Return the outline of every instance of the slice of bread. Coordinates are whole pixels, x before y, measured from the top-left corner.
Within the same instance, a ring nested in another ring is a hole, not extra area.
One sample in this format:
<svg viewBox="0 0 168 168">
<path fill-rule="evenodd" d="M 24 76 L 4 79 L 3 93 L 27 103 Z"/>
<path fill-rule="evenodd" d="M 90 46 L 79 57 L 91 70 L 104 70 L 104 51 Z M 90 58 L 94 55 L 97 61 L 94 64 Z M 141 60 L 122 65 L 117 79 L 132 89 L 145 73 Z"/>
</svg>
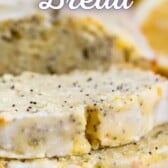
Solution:
<svg viewBox="0 0 168 168">
<path fill-rule="evenodd" d="M 71 157 L 55 159 L 50 159 L 52 160 L 47 159 L 23 160 L 25 161 L 17 160 L 9 160 L 1 159 L 1 165 L 0 163 L 1 168 L 99 168 L 97 167 L 106 168 L 162 168 L 167 168 L 168 164 L 168 124 L 159 126 L 152 131 L 151 133 L 147 135 L 143 138 L 137 143 L 110 149 L 106 149 L 98 151 L 95 151 L 81 157 Z"/>
<path fill-rule="evenodd" d="M 58 76 L 42 75 L 31 73 L 25 73 L 20 76 L 16 77 L 9 75 L 4 75 L 0 80 L 0 95 L 1 99 L 0 108 L 0 138 L 0 153 L 0 157 L 15 158 L 34 158 L 73 155 L 79 155 L 87 153 L 92 149 L 97 149 L 101 148 L 118 146 L 137 141 L 144 135 L 150 131 L 154 126 L 168 121 L 167 113 L 168 103 L 168 81 L 150 72 L 129 68 L 121 69 L 123 68 L 112 68 L 107 72 L 83 71 L 75 72 L 71 74 Z"/>
<path fill-rule="evenodd" d="M 64 10 L 59 13 L 55 11 L 47 11 L 37 10 L 38 4 L 34 5 L 33 1 L 25 2 L 18 0 L 18 3 L 13 4 L 11 0 L 6 1 L 11 2 L 11 6 L 5 2 L 0 2 L 1 11 L 0 12 L 0 61 L 0 75 L 6 73 L 19 74 L 24 71 L 30 71 L 42 73 L 66 73 L 76 69 L 107 69 L 114 63 L 132 62 L 133 64 L 148 68 L 152 66 L 151 62 L 142 58 L 142 53 L 137 48 L 132 41 L 127 38 L 120 30 L 116 33 L 108 31 L 99 21 L 94 21 L 97 19 L 91 19 L 95 16 L 87 17 L 81 17 L 74 14 L 69 14 Z M 119 23 L 117 27 L 123 27 Z M 114 22 L 113 27 L 118 24 Z"/>
<path fill-rule="evenodd" d="M 148 41 L 151 46 L 156 53 L 157 57 L 157 62 L 159 67 L 159 71 L 164 74 L 167 75 L 168 75 L 168 50 L 167 46 L 168 36 L 168 1 L 166 0 L 147 0 L 149 1 L 143 0 L 137 7 L 135 10 L 136 16 L 136 18 L 138 22 L 138 24 Z"/>
</svg>

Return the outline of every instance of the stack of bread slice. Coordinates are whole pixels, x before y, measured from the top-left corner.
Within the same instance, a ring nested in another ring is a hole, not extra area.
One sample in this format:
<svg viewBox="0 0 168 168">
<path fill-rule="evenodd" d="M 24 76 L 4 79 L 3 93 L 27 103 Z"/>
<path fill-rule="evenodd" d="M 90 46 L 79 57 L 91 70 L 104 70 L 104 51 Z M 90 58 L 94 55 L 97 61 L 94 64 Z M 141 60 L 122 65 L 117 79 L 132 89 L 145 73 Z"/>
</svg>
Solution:
<svg viewBox="0 0 168 168">
<path fill-rule="evenodd" d="M 18 0 L 14 2 L 10 0 L 0 2 L 0 75 L 0 95 L 1 99 L 0 108 L 0 168 L 167 168 L 168 162 L 168 117 L 167 113 L 168 105 L 168 80 L 156 74 L 150 70 L 155 70 L 155 58 L 152 53 L 141 51 L 141 45 L 137 44 L 134 36 L 130 37 L 125 31 L 132 30 L 116 31 L 121 24 L 117 22 L 110 26 L 111 32 L 107 31 L 99 22 L 89 17 L 68 16 L 57 11 L 39 11 L 34 7 L 38 5 L 33 1 L 24 1 Z M 131 66 L 125 66 L 126 62 L 143 68 L 139 69 Z M 142 39 L 141 42 L 145 43 Z"/>
<path fill-rule="evenodd" d="M 106 72 L 90 71 L 80 71 L 74 72 L 68 75 L 42 75 L 28 72 L 16 77 L 9 75 L 5 75 L 1 77 L 0 88 L 1 101 L 0 106 L 1 113 L 0 114 L 0 157 L 6 159 L 1 161 L 4 168 L 27 167 L 46 167 L 44 168 L 55 167 L 62 168 L 75 167 L 86 168 L 91 167 L 95 168 L 98 167 L 107 168 L 132 165 L 141 165 L 153 167 L 157 164 L 167 163 L 168 155 L 168 137 L 167 133 L 168 129 L 167 125 L 157 126 L 166 123 L 168 120 L 167 110 L 168 106 L 168 81 L 160 76 L 156 75 L 151 72 L 128 68 L 113 67 Z M 145 134 L 146 137 L 140 140 Z M 151 130 L 152 132 L 148 135 Z"/>
</svg>

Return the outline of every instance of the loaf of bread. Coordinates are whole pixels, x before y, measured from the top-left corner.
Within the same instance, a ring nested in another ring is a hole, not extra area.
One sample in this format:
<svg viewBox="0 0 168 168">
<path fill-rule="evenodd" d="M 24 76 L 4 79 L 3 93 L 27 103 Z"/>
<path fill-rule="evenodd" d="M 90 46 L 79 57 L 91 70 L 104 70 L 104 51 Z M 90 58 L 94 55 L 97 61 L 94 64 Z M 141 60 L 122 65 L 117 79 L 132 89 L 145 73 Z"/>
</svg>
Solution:
<svg viewBox="0 0 168 168">
<path fill-rule="evenodd" d="M 159 126 L 152 131 L 149 135 L 147 135 L 137 143 L 131 144 L 124 146 L 116 148 L 108 149 L 104 149 L 99 151 L 95 151 L 81 157 L 69 157 L 56 159 L 38 159 L 22 161 L 20 160 L 9 160 L 1 159 L 0 166 L 2 168 L 99 168 L 97 167 L 106 168 L 167 168 L 168 162 L 168 124 Z"/>
<path fill-rule="evenodd" d="M 71 74 L 58 76 L 42 75 L 31 73 L 25 73 L 20 76 L 16 77 L 9 75 L 4 75 L 0 80 L 0 95 L 1 99 L 0 108 L 0 138 L 0 153 L 0 157 L 15 158 L 35 158 L 74 155 L 81 155 L 90 152 L 91 149 L 98 149 L 106 147 L 114 147 L 137 141 L 144 135 L 150 131 L 154 126 L 168 121 L 167 112 L 168 88 L 168 84 L 166 80 L 150 72 L 142 71 L 130 68 L 124 69 L 118 67 L 110 69 L 108 72 L 97 72 L 93 71 L 75 72 Z"/>
<path fill-rule="evenodd" d="M 38 4 L 34 5 L 33 1 L 31 0 L 27 2 L 18 0 L 18 2 L 14 3 L 10 6 L 6 4 L 5 8 L 1 1 L 0 6 L 1 9 L 0 16 L 0 75 L 6 73 L 19 74 L 24 71 L 30 71 L 42 73 L 55 73 L 59 74 L 71 72 L 72 70 L 79 69 L 107 69 L 114 63 L 131 62 L 136 65 L 140 65 L 143 67 L 151 68 L 151 64 L 150 61 L 144 60 L 141 54 L 132 42 L 126 40 L 125 36 L 120 35 L 120 33 L 114 33 L 106 30 L 105 26 L 94 19 L 90 17 L 82 17 L 75 15 L 70 15 L 63 11 L 59 12 L 55 11 L 47 11 L 37 10 Z M 12 0 L 9 0 L 9 5 Z"/>
</svg>

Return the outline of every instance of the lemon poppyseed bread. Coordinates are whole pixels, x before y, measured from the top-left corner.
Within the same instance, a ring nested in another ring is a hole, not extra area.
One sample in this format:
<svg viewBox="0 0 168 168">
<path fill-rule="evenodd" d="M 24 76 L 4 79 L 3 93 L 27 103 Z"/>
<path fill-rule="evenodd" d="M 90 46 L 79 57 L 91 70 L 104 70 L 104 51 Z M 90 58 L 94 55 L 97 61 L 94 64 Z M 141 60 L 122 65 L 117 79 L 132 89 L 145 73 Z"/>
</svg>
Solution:
<svg viewBox="0 0 168 168">
<path fill-rule="evenodd" d="M 130 68 L 124 69 L 115 67 L 106 72 L 84 71 L 75 72 L 71 74 L 58 76 L 54 75 L 41 75 L 33 73 L 25 73 L 20 76 L 16 77 L 9 75 L 4 75 L 0 80 L 0 95 L 1 99 L 0 108 L 0 138 L 0 153 L 0 157 L 15 158 L 35 158 L 74 155 L 81 155 L 90 152 L 92 148 L 93 150 L 106 147 L 114 147 L 137 141 L 144 135 L 150 131 L 154 126 L 168 121 L 167 115 L 168 85 L 167 80 L 150 72 L 142 71 Z"/>
<path fill-rule="evenodd" d="M 0 73 L 1 75 L 5 73 L 19 74 L 24 71 L 30 71 L 42 73 L 66 73 L 76 69 L 107 69 L 114 63 L 133 62 L 134 65 L 141 64 L 141 66 L 151 68 L 151 62 L 145 61 L 141 56 L 141 54 L 134 45 L 134 44 L 118 33 L 114 33 L 106 30 L 105 26 L 94 19 L 90 17 L 77 17 L 78 14 L 70 15 L 63 11 L 59 12 L 51 10 L 47 11 L 37 10 L 38 5 L 33 3 L 30 1 L 25 1 L 13 3 L 9 0 L 7 5 L 4 1 L 0 2 L 0 45 Z"/>
<path fill-rule="evenodd" d="M 159 72 L 160 72 L 165 75 L 168 75 L 168 50 L 167 46 L 168 36 L 168 1 L 166 0 L 149 0 L 147 1 L 143 0 L 135 9 L 135 15 L 139 26 L 144 34 L 150 45 L 156 53 L 157 57 L 157 60 L 159 68 Z"/>
<path fill-rule="evenodd" d="M 25 161 L 17 160 L 9 160 L 1 159 L 0 164 L 1 168 L 167 168 L 168 164 L 168 124 L 162 125 L 155 128 L 147 135 L 138 142 L 136 143 L 110 149 L 105 149 L 98 151 L 94 151 L 86 155 L 79 157 L 68 157 L 56 159 L 45 159 L 23 160 Z"/>
</svg>

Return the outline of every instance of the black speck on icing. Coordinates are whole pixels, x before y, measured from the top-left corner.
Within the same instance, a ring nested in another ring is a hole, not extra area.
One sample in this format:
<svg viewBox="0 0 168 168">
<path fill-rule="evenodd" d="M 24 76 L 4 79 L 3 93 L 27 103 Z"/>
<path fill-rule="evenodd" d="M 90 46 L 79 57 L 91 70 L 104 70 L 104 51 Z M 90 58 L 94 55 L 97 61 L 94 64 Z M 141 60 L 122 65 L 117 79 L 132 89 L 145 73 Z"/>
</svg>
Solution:
<svg viewBox="0 0 168 168">
<path fill-rule="evenodd" d="M 12 90 L 16 89 L 15 88 L 15 86 L 13 85 L 9 88 Z"/>
</svg>

